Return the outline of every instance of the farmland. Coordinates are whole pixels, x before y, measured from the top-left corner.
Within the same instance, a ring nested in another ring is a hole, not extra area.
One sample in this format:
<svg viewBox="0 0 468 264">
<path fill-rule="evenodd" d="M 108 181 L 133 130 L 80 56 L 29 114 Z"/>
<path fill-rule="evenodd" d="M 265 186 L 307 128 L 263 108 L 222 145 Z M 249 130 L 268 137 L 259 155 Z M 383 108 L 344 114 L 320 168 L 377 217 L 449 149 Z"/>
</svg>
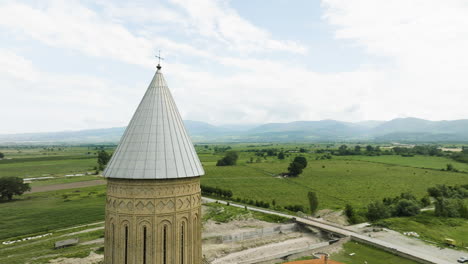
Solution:
<svg viewBox="0 0 468 264">
<path fill-rule="evenodd" d="M 308 191 L 314 191 L 318 194 L 321 208 L 342 209 L 347 202 L 361 208 L 374 200 L 380 200 L 385 197 L 397 196 L 402 192 L 411 192 L 420 197 L 424 196 L 428 187 L 438 184 L 446 184 L 450 185 L 463 184 L 468 181 L 468 175 L 464 173 L 459 173 L 428 169 L 354 160 L 335 159 L 327 160 L 310 160 L 308 166 L 298 178 L 283 178 L 275 176 L 286 171 L 290 160 L 279 161 L 275 158 L 269 158 L 259 163 L 241 164 L 231 167 L 219 167 L 204 162 L 206 174 L 202 179 L 202 184 L 217 187 L 227 188 L 233 191 L 235 197 L 271 202 L 274 198 L 278 205 L 300 204 L 307 208 L 308 204 L 305 198 Z"/>
<path fill-rule="evenodd" d="M 278 208 L 288 205 L 299 204 L 308 209 L 307 192 L 315 191 L 318 196 L 320 209 L 328 208 L 336 210 L 340 210 L 348 203 L 362 209 L 371 201 L 398 195 L 402 192 L 411 192 L 419 198 L 425 195 L 427 188 L 439 184 L 455 185 L 468 183 L 468 173 L 440 171 L 449 162 L 460 170 L 465 170 L 467 164 L 455 162 L 445 157 L 432 157 L 426 156 L 404 157 L 395 155 L 371 156 L 360 155 L 350 156 L 335 156 L 331 159 L 316 159 L 321 154 L 311 153 L 298 153 L 298 149 L 305 146 L 310 150 L 326 147 L 301 144 L 262 144 L 264 145 L 230 144 L 229 148 L 239 151 L 240 157 L 236 166 L 216 166 L 216 161 L 223 156 L 223 152 L 215 152 L 215 148 L 226 148 L 226 145 L 196 146 L 206 172 L 202 179 L 203 185 L 231 190 L 234 198 L 257 200 L 272 204 L 274 199 Z M 12 203 L 0 203 L 0 222 L 2 226 L 2 238 L 45 231 L 49 229 L 64 227 L 86 222 L 103 220 L 104 186 L 82 188 L 80 193 L 67 190 L 45 193 L 26 194 Z M 41 177 L 50 176 L 55 178 L 33 182 L 32 186 L 38 186 L 98 179 L 92 175 L 77 177 L 63 177 L 67 174 L 83 174 L 92 170 L 96 163 L 95 150 L 88 147 L 62 147 L 61 150 L 47 151 L 43 148 L 21 149 L 22 150 L 0 149 L 9 159 L 0 160 L 0 176 Z M 288 165 L 294 157 L 303 154 L 310 163 L 298 178 L 289 178 L 277 177 L 281 173 L 287 171 Z M 267 149 L 274 148 L 295 151 L 287 153 L 285 160 L 280 160 L 275 156 L 259 157 L 249 150 L 257 148 Z M 21 233 L 16 226 L 21 226 Z"/>
<path fill-rule="evenodd" d="M 20 236 L 28 234 L 42 233 L 57 229 L 62 228 L 99 221 L 103 221 L 104 217 L 105 193 L 105 186 L 97 186 L 78 189 L 72 189 L 50 192 L 26 194 L 14 202 L 8 202 L 0 203 L 0 224 L 1 228 L 0 237 L 1 240 L 8 238 Z"/>
</svg>

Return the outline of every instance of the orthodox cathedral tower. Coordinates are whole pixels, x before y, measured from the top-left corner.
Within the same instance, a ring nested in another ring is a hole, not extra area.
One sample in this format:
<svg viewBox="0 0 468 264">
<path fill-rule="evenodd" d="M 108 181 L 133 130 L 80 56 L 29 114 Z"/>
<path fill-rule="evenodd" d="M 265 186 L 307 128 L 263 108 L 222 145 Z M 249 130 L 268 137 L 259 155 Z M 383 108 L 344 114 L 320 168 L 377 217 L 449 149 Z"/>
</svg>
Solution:
<svg viewBox="0 0 468 264">
<path fill-rule="evenodd" d="M 107 180 L 107 190 L 105 232 L 105 264 L 201 264 L 201 210 L 200 177 L 204 172 L 194 147 L 186 131 L 182 120 L 161 71 L 159 63 L 156 72 L 146 92 L 130 122 L 104 173 Z"/>
</svg>

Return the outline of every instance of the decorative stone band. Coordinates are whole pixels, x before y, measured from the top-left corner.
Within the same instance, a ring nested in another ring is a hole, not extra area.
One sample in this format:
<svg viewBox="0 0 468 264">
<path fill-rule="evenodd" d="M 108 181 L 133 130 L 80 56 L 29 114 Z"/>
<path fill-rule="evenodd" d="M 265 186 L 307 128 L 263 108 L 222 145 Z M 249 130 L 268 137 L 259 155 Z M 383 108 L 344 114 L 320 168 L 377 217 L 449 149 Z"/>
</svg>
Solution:
<svg viewBox="0 0 468 264">
<path fill-rule="evenodd" d="M 201 264 L 201 201 L 199 177 L 190 178 L 163 180 L 140 180 L 108 179 L 108 186 L 106 210 L 105 255 L 105 264 L 122 264 Z"/>
</svg>

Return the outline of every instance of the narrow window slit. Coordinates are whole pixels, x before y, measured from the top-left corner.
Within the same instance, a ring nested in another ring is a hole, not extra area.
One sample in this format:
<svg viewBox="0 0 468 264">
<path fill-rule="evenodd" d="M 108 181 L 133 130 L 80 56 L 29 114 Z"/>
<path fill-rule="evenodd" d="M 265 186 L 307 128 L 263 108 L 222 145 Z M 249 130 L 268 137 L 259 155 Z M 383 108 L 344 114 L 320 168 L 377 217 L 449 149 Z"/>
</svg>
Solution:
<svg viewBox="0 0 468 264">
<path fill-rule="evenodd" d="M 128 226 L 125 226 L 125 240 L 124 257 L 124 263 L 127 264 L 128 264 Z"/>
<path fill-rule="evenodd" d="M 146 259 L 147 243 L 147 230 L 146 226 L 144 227 L 143 228 L 143 264 L 146 264 Z"/>
<path fill-rule="evenodd" d="M 164 226 L 163 231 L 163 264 L 167 264 L 167 226 Z"/>
</svg>

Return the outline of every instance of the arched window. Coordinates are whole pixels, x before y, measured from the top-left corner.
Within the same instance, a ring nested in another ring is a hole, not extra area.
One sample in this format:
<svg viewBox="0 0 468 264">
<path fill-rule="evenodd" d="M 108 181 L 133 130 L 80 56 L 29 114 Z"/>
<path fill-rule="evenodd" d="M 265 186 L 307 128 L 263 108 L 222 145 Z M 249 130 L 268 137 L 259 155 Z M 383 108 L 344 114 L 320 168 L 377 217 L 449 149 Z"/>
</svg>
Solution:
<svg viewBox="0 0 468 264">
<path fill-rule="evenodd" d="M 115 250 L 116 252 L 115 245 L 115 226 L 113 222 L 111 225 L 111 263 L 114 263 L 115 257 Z"/>
<path fill-rule="evenodd" d="M 125 225 L 124 238 L 125 239 L 124 242 L 124 263 L 127 264 L 128 264 L 128 237 L 129 239 L 128 234 L 129 236 L 128 229 L 128 225 Z"/>
<path fill-rule="evenodd" d="M 185 254 L 185 235 L 185 223 L 183 222 L 181 223 L 180 238 L 180 264 L 184 264 Z"/>
<path fill-rule="evenodd" d="M 163 253 L 162 251 L 163 255 L 163 264 L 167 264 L 167 225 L 164 225 L 163 230 Z"/>
<path fill-rule="evenodd" d="M 146 264 L 147 250 L 147 228 L 145 225 L 143 228 L 143 264 Z"/>
<path fill-rule="evenodd" d="M 191 229 L 192 235 L 192 245 L 196 245 L 198 241 L 198 229 L 197 231 L 198 223 L 198 218 L 196 214 L 193 218 L 192 225 L 192 231 Z M 193 253 L 193 258 L 195 261 L 196 262 L 198 260 L 199 256 L 199 252 L 196 246 L 192 247 Z"/>
</svg>

